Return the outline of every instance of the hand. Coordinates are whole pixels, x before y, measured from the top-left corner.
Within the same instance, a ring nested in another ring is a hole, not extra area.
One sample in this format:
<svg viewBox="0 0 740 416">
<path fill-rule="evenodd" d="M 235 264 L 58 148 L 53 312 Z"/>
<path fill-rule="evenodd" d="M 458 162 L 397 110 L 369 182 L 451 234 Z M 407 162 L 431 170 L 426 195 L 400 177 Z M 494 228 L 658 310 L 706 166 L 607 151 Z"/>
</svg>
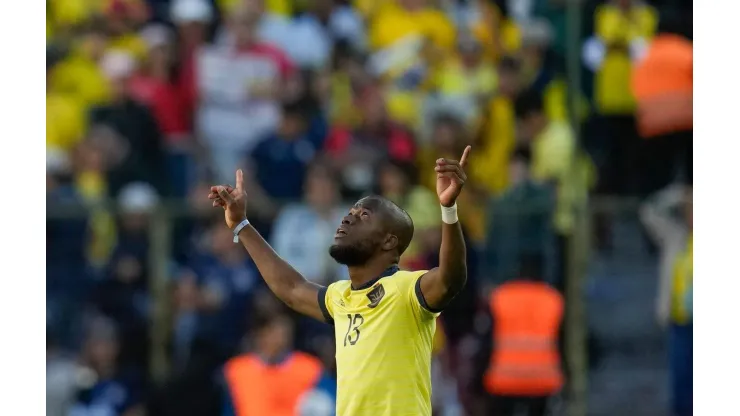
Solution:
<svg viewBox="0 0 740 416">
<path fill-rule="evenodd" d="M 471 147 L 467 146 L 464 151 L 460 161 L 441 158 L 437 160 L 435 169 L 437 176 L 436 188 L 439 199 L 442 206 L 449 207 L 453 206 L 462 189 L 467 178 L 464 170 Z"/>
<path fill-rule="evenodd" d="M 247 195 L 243 187 L 243 171 L 240 169 L 236 171 L 236 186 L 232 187 L 228 185 L 212 186 L 208 197 L 211 200 L 214 207 L 220 206 L 225 210 L 225 220 L 228 227 L 232 230 L 246 218 Z"/>
</svg>

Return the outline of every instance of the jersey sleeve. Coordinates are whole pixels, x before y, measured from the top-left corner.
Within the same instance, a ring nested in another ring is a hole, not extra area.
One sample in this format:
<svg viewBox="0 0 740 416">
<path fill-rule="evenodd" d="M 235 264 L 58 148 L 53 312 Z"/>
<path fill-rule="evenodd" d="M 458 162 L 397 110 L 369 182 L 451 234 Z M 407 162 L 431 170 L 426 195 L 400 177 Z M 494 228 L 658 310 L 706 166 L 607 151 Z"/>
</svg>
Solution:
<svg viewBox="0 0 740 416">
<path fill-rule="evenodd" d="M 333 288 L 334 284 L 332 284 L 327 287 L 323 287 L 319 289 L 317 298 L 318 304 L 323 316 L 326 323 L 332 325 L 335 323 L 333 318 L 334 314 L 332 306 L 331 297 L 334 292 Z"/>
<path fill-rule="evenodd" d="M 421 290 L 420 282 L 422 277 L 429 271 L 425 270 L 420 270 L 422 271 L 405 272 L 407 275 L 402 279 L 404 286 L 404 290 L 407 295 L 408 300 L 415 315 L 422 320 L 427 320 L 434 319 L 439 316 L 442 311 L 430 308 L 425 299 Z"/>
</svg>

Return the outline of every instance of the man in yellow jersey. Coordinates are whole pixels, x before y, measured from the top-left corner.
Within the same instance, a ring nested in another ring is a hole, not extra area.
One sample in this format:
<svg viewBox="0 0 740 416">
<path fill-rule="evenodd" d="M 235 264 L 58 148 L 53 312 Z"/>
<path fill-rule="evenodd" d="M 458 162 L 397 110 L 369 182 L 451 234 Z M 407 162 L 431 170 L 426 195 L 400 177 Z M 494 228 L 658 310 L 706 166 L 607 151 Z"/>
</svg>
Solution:
<svg viewBox="0 0 740 416">
<path fill-rule="evenodd" d="M 324 287 L 309 282 L 278 256 L 246 219 L 247 197 L 243 187 L 242 170 L 236 172 L 236 186 L 213 186 L 209 195 L 214 205 L 224 207 L 226 224 L 233 230 L 235 242 L 241 242 L 250 254 L 270 289 L 287 305 L 299 312 L 334 325 L 335 331 L 338 387 L 337 394 L 337 416 L 431 416 L 431 360 L 437 315 L 464 286 L 467 278 L 465 246 L 461 227 L 457 219 L 456 200 L 466 180 L 464 168 L 470 149 L 468 145 L 460 160 L 438 159 L 436 163 L 437 181 L 436 189 L 441 206 L 443 225 L 439 267 L 428 271 L 399 271 L 398 264 L 401 256 L 412 240 L 413 224 L 408 214 L 389 200 L 375 196 L 366 197 L 357 202 L 341 222 L 329 251 L 336 261 L 349 267 L 350 280 L 337 282 Z"/>
</svg>

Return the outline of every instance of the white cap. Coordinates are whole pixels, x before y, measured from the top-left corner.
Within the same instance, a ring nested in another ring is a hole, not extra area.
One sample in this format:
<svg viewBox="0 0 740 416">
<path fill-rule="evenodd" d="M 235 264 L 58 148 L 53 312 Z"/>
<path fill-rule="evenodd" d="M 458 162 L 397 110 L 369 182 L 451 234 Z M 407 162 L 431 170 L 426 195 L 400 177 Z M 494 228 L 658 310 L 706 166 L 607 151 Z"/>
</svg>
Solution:
<svg viewBox="0 0 740 416">
<path fill-rule="evenodd" d="M 127 184 L 120 192 L 118 198 L 118 203 L 121 210 L 125 213 L 133 214 L 142 213 L 149 213 L 155 208 L 159 201 L 159 197 L 155 189 L 149 184 L 141 182 Z"/>
<path fill-rule="evenodd" d="M 177 23 L 199 22 L 206 23 L 210 23 L 213 19 L 213 11 L 209 2 L 205 0 L 174 0 L 171 5 L 170 12 L 171 20 Z"/>
<path fill-rule="evenodd" d="M 130 53 L 120 50 L 113 50 L 106 53 L 103 57 L 100 63 L 100 68 L 105 76 L 110 79 L 116 79 L 125 78 L 131 75 L 136 68 L 136 60 Z"/>
<path fill-rule="evenodd" d="M 162 24 L 158 24 L 149 24 L 141 30 L 140 35 L 150 49 L 152 49 L 171 44 L 173 37 L 172 33 L 168 27 Z"/>
<path fill-rule="evenodd" d="M 47 148 L 46 155 L 46 167 L 47 173 L 54 174 L 67 173 L 71 171 L 71 162 L 69 157 L 67 153 L 61 149 L 55 148 Z"/>
</svg>

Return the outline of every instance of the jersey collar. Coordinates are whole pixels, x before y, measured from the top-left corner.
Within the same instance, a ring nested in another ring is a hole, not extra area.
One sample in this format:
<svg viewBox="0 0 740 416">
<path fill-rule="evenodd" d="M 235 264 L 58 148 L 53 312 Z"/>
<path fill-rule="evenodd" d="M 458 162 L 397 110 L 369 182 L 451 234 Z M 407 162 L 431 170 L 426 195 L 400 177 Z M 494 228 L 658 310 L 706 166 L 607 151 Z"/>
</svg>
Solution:
<svg viewBox="0 0 740 416">
<path fill-rule="evenodd" d="M 357 291 L 366 289 L 370 287 L 376 283 L 379 279 L 386 277 L 391 276 L 399 271 L 399 267 L 397 265 L 393 265 L 388 268 L 377 277 L 356 288 L 351 285 L 351 289 Z"/>
</svg>

